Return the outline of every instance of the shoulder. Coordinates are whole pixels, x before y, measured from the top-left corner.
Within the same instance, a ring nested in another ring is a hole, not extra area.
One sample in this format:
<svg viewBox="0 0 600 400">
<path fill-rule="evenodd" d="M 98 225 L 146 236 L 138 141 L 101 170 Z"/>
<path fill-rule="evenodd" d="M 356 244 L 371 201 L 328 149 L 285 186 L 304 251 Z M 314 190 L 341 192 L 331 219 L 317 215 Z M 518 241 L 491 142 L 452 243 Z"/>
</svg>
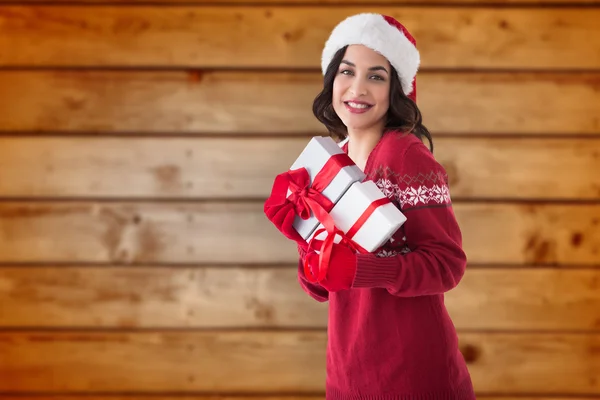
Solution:
<svg viewBox="0 0 600 400">
<path fill-rule="evenodd" d="M 445 169 L 435 158 L 429 149 L 424 143 L 420 142 L 410 146 L 407 150 L 403 161 L 401 172 L 398 177 L 399 181 L 399 192 L 398 190 L 399 201 L 404 208 L 413 208 L 428 207 L 434 205 L 451 205 L 451 199 L 447 173 Z"/>
<path fill-rule="evenodd" d="M 422 142 L 413 134 L 407 133 L 399 131 L 389 131 L 384 134 L 380 140 L 381 144 L 381 149 L 387 152 L 391 152 L 397 155 L 406 151 L 410 147 L 416 143 Z"/>
<path fill-rule="evenodd" d="M 394 188 L 395 195 L 402 208 L 409 208 L 435 204 L 451 204 L 450 193 L 448 185 L 448 176 L 444 168 L 435 158 L 426 144 L 414 135 L 398 134 L 385 136 L 386 142 L 382 142 L 382 157 L 378 158 L 379 163 L 374 172 L 373 177 L 376 182 L 380 182 L 385 187 Z"/>
<path fill-rule="evenodd" d="M 436 159 L 428 147 L 419 139 L 415 137 L 415 141 L 408 147 L 399 163 L 398 169 L 401 174 L 404 183 L 411 186 L 420 185 L 448 186 L 448 175 L 444 167 Z"/>
<path fill-rule="evenodd" d="M 376 149 L 376 153 L 373 158 L 373 166 L 375 170 L 392 172 L 396 175 L 410 172 L 429 170 L 427 169 L 443 170 L 443 168 L 437 161 L 425 143 L 415 135 L 395 131 L 386 133 L 381 139 Z"/>
</svg>

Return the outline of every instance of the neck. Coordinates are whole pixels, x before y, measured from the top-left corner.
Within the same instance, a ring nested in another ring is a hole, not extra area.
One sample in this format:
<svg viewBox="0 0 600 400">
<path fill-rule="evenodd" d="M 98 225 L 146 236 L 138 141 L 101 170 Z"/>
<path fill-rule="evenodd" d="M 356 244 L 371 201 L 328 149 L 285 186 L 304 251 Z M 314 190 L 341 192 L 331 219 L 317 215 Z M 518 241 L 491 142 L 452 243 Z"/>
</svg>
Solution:
<svg viewBox="0 0 600 400">
<path fill-rule="evenodd" d="M 348 144 L 348 155 L 361 170 L 365 170 L 367 160 L 371 152 L 375 147 L 381 138 L 383 131 L 384 130 L 380 128 L 363 131 L 359 131 L 348 129 L 348 135 L 349 139 Z"/>
</svg>

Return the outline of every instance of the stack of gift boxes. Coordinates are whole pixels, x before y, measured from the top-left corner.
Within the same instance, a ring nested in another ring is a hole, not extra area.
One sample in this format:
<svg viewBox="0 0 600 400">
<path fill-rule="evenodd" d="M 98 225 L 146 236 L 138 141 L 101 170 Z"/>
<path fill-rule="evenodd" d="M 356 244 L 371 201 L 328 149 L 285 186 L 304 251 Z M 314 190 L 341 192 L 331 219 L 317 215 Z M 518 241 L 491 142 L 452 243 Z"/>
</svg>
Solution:
<svg viewBox="0 0 600 400">
<path fill-rule="evenodd" d="M 364 181 L 365 175 L 347 156 L 336 142 L 328 137 L 313 137 L 290 168 L 292 170 L 303 168 L 309 173 L 311 186 L 317 176 L 319 180 L 326 176 L 326 183 L 320 182 L 320 194 L 329 199 L 331 208 L 326 210 L 329 223 L 322 222 L 312 211 L 308 220 L 296 215 L 293 226 L 300 235 L 309 243 L 314 240 L 323 241 L 330 235 L 335 235 L 334 242 L 339 243 L 343 233 L 346 243 L 351 242 L 359 252 L 373 252 L 390 239 L 407 219 L 402 213 L 372 181 Z M 336 230 L 326 228 L 331 222 L 335 225 Z M 332 163 L 334 159 L 342 159 L 346 162 Z M 288 198 L 292 194 L 288 190 Z"/>
</svg>

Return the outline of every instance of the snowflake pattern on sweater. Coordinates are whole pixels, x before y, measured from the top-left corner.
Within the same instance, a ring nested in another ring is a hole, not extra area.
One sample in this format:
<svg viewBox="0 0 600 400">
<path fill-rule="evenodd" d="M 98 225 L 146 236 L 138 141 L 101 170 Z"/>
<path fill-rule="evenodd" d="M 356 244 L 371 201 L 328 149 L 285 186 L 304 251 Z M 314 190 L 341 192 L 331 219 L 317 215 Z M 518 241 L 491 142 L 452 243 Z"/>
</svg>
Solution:
<svg viewBox="0 0 600 400">
<path fill-rule="evenodd" d="M 398 173 L 388 166 L 379 165 L 367 179 L 372 179 L 378 187 L 400 210 L 404 211 L 409 208 L 428 207 L 434 205 L 451 205 L 451 198 L 448 183 L 448 176 L 442 168 L 424 173 L 420 172 L 414 175 Z M 401 228 L 390 240 L 375 253 L 379 257 L 393 257 L 399 254 L 405 254 L 411 251 L 410 247 L 406 244 L 407 238 Z"/>
<path fill-rule="evenodd" d="M 431 186 L 422 185 L 416 186 L 407 186 L 406 188 L 402 188 L 397 184 L 393 183 L 388 179 L 379 179 L 375 182 L 382 192 L 389 198 L 398 202 L 402 208 L 406 205 L 415 206 L 420 204 L 425 205 L 433 203 L 443 204 L 444 203 L 451 203 L 449 189 L 447 185 L 432 184 Z"/>
</svg>

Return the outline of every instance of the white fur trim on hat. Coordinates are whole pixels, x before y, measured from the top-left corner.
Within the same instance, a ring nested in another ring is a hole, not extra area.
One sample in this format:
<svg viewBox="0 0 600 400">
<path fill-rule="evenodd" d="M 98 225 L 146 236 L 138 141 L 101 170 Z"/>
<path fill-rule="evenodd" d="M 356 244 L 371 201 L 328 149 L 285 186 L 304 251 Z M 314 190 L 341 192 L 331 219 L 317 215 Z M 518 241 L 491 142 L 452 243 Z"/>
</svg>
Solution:
<svg viewBox="0 0 600 400">
<path fill-rule="evenodd" d="M 370 48 L 385 56 L 398 73 L 404 93 L 408 96 L 413 90 L 412 84 L 420 64 L 420 55 L 418 50 L 404 34 L 401 30 L 387 22 L 381 14 L 363 13 L 346 18 L 335 27 L 326 43 L 322 53 L 321 67 L 324 75 L 331 60 L 337 51 L 347 45 L 360 44 Z"/>
</svg>

